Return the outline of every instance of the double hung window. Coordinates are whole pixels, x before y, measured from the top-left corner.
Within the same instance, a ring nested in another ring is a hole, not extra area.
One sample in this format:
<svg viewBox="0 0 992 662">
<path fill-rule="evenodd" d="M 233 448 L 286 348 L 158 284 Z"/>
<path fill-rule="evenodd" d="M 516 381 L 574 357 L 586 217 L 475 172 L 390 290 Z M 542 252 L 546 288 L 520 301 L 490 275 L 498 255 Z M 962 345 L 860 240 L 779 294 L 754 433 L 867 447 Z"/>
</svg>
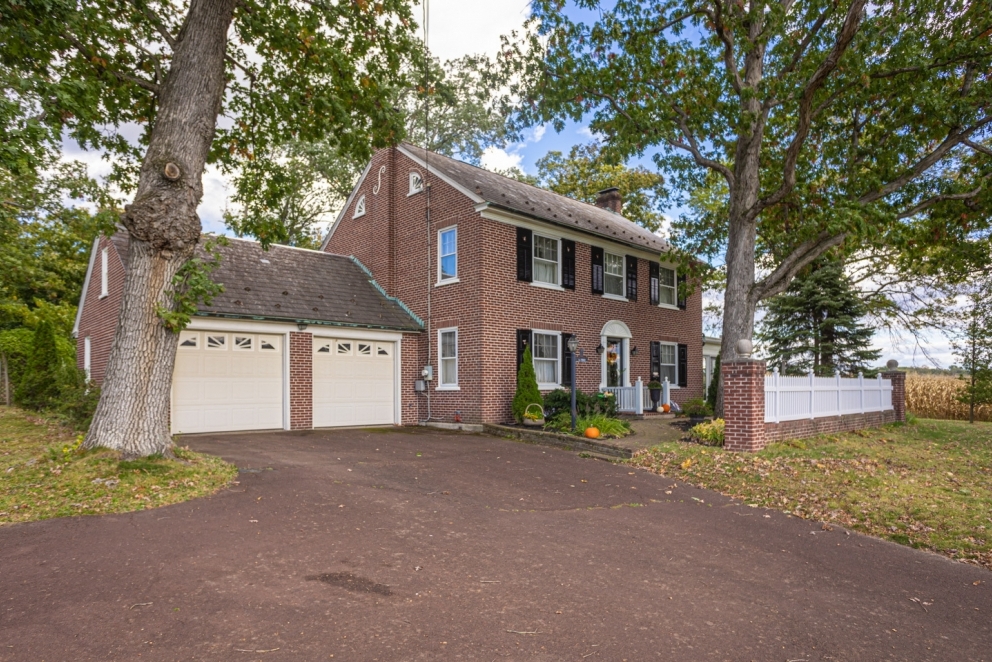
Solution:
<svg viewBox="0 0 992 662">
<path fill-rule="evenodd" d="M 439 232 L 439 282 L 450 280 L 457 278 L 457 228 L 453 227 L 448 229 L 444 229 Z"/>
<path fill-rule="evenodd" d="M 676 355 L 676 344 L 660 343 L 660 368 L 659 381 L 663 381 L 667 377 L 670 385 L 678 385 Z"/>
<path fill-rule="evenodd" d="M 533 240 L 534 249 L 533 272 L 533 281 L 555 285 L 559 285 L 559 243 L 557 239 L 534 235 Z"/>
<path fill-rule="evenodd" d="M 607 253 L 605 255 L 605 293 L 607 294 L 624 297 L 624 256 Z"/>
<path fill-rule="evenodd" d="M 669 305 L 673 306 L 677 305 L 677 291 L 675 270 L 664 267 L 660 267 L 659 272 L 659 303 L 665 305 Z"/>
<path fill-rule="evenodd" d="M 441 329 L 439 333 L 440 381 L 440 388 L 458 387 L 458 366 L 457 329 Z"/>
<path fill-rule="evenodd" d="M 537 383 L 541 388 L 557 386 L 560 382 L 560 335 L 556 333 L 545 333 L 533 331 L 533 361 Z"/>
</svg>

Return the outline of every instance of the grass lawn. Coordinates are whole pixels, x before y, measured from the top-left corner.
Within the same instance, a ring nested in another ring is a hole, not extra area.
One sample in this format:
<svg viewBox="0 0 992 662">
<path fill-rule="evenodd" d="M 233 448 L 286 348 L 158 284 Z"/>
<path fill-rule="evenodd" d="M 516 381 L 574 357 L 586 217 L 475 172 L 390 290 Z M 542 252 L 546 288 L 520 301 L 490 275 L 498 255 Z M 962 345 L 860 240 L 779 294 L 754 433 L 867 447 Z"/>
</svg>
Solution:
<svg viewBox="0 0 992 662">
<path fill-rule="evenodd" d="M 759 453 L 731 453 L 718 448 L 680 442 L 667 442 L 641 452 L 627 462 L 685 482 L 742 499 L 751 505 L 778 509 L 806 519 L 836 523 L 852 529 L 980 565 L 992 570 L 992 423 L 969 424 L 958 421 L 919 420 L 913 423 L 773 444 Z"/>
<path fill-rule="evenodd" d="M 234 479 L 238 469 L 218 458 L 178 448 L 175 453 L 182 461 L 153 458 L 121 462 L 115 452 L 101 449 L 85 452 L 78 449 L 81 438 L 64 428 L 18 409 L 0 406 L 0 525 L 75 515 L 129 512 L 180 502 L 216 492 Z"/>
</svg>

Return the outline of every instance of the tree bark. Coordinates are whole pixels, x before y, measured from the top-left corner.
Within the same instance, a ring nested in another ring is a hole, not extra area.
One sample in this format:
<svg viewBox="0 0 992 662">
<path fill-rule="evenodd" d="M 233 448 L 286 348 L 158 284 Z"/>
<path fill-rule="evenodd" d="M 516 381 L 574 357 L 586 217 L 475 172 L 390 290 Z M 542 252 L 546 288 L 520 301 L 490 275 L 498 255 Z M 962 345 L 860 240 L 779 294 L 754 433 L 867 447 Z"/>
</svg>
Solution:
<svg viewBox="0 0 992 662">
<path fill-rule="evenodd" d="M 126 458 L 169 453 L 172 444 L 169 415 L 172 376 L 177 346 L 177 336 L 165 328 L 158 316 L 158 309 L 175 310 L 176 300 L 172 287 L 172 278 L 192 256 L 202 228 L 196 210 L 202 196 L 202 178 L 225 88 L 225 60 L 227 37 L 236 0 L 193 0 L 182 29 L 176 40 L 171 65 L 159 95 L 158 112 L 140 174 L 137 192 L 121 220 L 131 235 L 121 311 L 100 400 L 84 444 L 86 448 L 105 447 L 120 451 Z"/>
</svg>

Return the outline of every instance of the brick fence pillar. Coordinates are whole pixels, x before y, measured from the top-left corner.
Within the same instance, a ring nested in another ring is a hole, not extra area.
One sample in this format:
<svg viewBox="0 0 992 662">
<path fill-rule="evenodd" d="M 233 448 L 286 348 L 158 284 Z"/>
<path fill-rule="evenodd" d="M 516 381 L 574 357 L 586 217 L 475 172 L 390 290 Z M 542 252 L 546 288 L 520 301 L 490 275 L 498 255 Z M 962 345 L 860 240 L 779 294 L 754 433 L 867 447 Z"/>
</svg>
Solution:
<svg viewBox="0 0 992 662">
<path fill-rule="evenodd" d="M 289 369 L 290 429 L 312 429 L 313 425 L 312 367 L 313 347 L 312 334 L 303 332 L 290 332 L 289 337 Z"/>
<path fill-rule="evenodd" d="M 888 372 L 884 372 L 880 375 L 885 379 L 890 379 L 892 383 L 892 402 L 895 415 L 896 421 L 901 422 L 905 422 L 906 418 L 906 396 L 905 383 L 906 373 L 898 371 L 892 371 Z"/>
<path fill-rule="evenodd" d="M 766 366 L 764 361 L 749 359 L 737 359 L 721 363 L 721 380 L 723 387 L 723 402 L 725 426 L 725 436 L 724 449 L 734 451 L 756 451 L 765 447 L 765 416 L 764 385 Z"/>
</svg>

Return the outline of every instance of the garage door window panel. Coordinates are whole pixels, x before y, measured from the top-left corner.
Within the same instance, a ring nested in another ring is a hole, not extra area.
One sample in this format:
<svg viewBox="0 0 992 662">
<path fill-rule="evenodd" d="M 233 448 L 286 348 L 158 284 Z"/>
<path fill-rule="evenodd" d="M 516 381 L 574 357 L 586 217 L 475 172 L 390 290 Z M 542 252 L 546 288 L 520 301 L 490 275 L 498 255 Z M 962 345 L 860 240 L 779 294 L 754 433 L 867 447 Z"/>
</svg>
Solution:
<svg viewBox="0 0 992 662">
<path fill-rule="evenodd" d="M 242 336 L 234 335 L 234 343 L 232 348 L 237 351 L 253 351 L 254 347 L 254 338 L 251 336 Z"/>
<path fill-rule="evenodd" d="M 338 341 L 336 344 L 336 354 L 341 355 L 352 355 L 352 343 L 348 342 Z"/>
<path fill-rule="evenodd" d="M 372 345 L 369 343 L 357 343 L 357 352 L 359 356 L 372 356 Z"/>
<path fill-rule="evenodd" d="M 194 350 L 199 348 L 199 334 L 195 332 L 181 332 L 179 346 L 183 350 Z"/>
<path fill-rule="evenodd" d="M 206 350 L 227 350 L 227 336 L 223 334 L 206 334 Z"/>
<path fill-rule="evenodd" d="M 279 341 L 277 337 L 269 337 L 259 336 L 259 351 L 278 351 L 279 347 Z"/>
<path fill-rule="evenodd" d="M 389 357 L 392 355 L 391 344 L 381 344 L 377 344 L 376 351 L 377 356 L 382 357 Z"/>
</svg>

